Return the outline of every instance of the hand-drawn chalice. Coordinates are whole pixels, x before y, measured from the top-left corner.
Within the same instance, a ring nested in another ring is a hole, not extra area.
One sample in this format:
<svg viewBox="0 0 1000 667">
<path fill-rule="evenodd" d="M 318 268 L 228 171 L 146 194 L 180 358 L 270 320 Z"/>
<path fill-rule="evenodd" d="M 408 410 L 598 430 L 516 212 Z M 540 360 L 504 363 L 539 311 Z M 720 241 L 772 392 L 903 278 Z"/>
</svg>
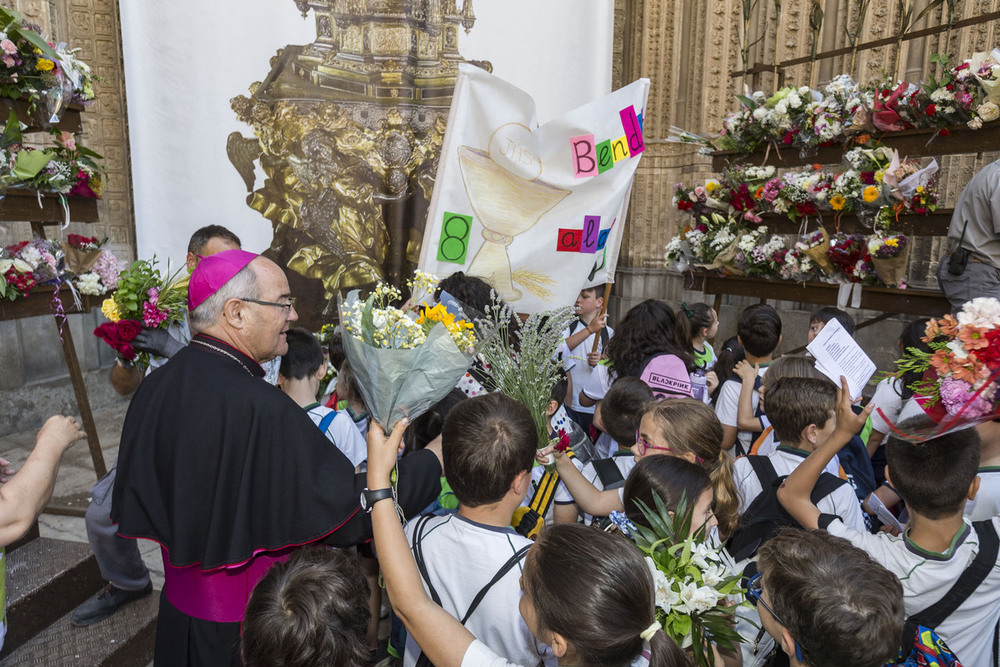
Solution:
<svg viewBox="0 0 1000 667">
<path fill-rule="evenodd" d="M 482 235 L 485 240 L 473 259 L 467 274 L 484 278 L 508 302 L 516 302 L 524 294 L 513 285 L 511 265 L 507 249 L 516 236 L 532 228 L 541 217 L 569 195 L 570 191 L 540 180 L 541 165 L 535 157 L 517 146 L 523 146 L 524 133 L 531 134 L 528 128 L 519 124 L 509 124 L 497 130 L 491 139 L 489 152 L 465 146 L 458 147 L 459 162 L 468 197 L 477 219 L 483 226 Z M 512 127 L 524 129 L 516 132 L 521 142 L 509 141 L 506 151 L 499 133 Z M 493 157 L 503 155 L 502 161 L 520 167 L 518 171 L 534 178 L 524 178 L 504 166 Z"/>
</svg>

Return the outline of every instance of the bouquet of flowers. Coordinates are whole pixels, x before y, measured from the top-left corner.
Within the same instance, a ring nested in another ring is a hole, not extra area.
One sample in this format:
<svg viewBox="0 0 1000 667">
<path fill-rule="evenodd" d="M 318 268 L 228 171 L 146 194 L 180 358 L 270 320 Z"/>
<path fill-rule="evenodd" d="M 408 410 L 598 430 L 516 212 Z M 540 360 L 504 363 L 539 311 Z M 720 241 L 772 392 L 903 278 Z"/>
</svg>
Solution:
<svg viewBox="0 0 1000 667">
<path fill-rule="evenodd" d="M 134 362 L 141 369 L 148 367 L 149 353 L 137 353 L 131 344 L 135 337 L 143 327 L 162 328 L 183 320 L 187 311 L 187 297 L 186 282 L 178 280 L 181 269 L 171 275 L 165 274 L 156 268 L 157 260 L 155 256 L 150 260 L 138 260 L 117 276 L 117 289 L 114 295 L 104 300 L 100 311 L 110 321 L 94 329 L 94 335 L 101 338 L 117 352 L 126 362 Z M 94 270 L 99 269 L 100 259 Z"/>
<path fill-rule="evenodd" d="M 804 281 L 819 279 L 823 274 L 811 258 L 797 246 L 788 249 L 784 256 L 781 266 L 779 275 L 783 280 Z"/>
<path fill-rule="evenodd" d="M 54 138 L 52 147 L 40 150 L 23 144 L 21 125 L 12 111 L 0 139 L 0 183 L 4 188 L 15 187 L 25 187 L 43 191 L 50 191 L 65 195 L 98 198 L 103 191 L 102 169 L 96 161 L 102 159 L 99 154 L 76 143 L 74 136 L 68 132 L 53 132 Z"/>
<path fill-rule="evenodd" d="M 645 556 L 654 581 L 656 616 L 664 631 L 681 647 L 687 649 L 700 667 L 715 665 L 712 643 L 724 650 L 737 650 L 741 640 L 733 625 L 733 606 L 743 602 L 744 591 L 740 586 L 740 579 L 735 566 L 721 547 L 713 547 L 707 542 L 704 526 L 690 536 L 691 512 L 683 498 L 672 516 L 660 498 L 654 494 L 655 512 L 639 500 L 640 508 L 650 527 L 629 523 L 626 530 Z"/>
<path fill-rule="evenodd" d="M 25 241 L 5 247 L 0 254 L 0 297 L 12 301 L 20 297 L 26 297 L 38 283 L 53 279 L 58 276 L 57 263 L 51 244 L 40 239 Z"/>
<path fill-rule="evenodd" d="M 821 269 L 828 274 L 834 274 L 834 267 L 828 255 L 831 245 L 829 236 L 825 229 L 821 226 L 817 231 L 805 237 L 800 241 L 795 244 L 800 256 L 804 255 L 814 263 Z"/>
<path fill-rule="evenodd" d="M 382 283 L 363 301 L 358 290 L 351 291 L 340 303 L 340 315 L 345 352 L 367 408 L 377 422 L 388 432 L 402 417 L 415 418 L 441 400 L 456 384 L 471 364 L 479 341 L 473 326 L 462 314 L 437 303 L 432 307 L 422 302 L 414 309 L 392 306 L 402 298 L 398 288 Z M 422 274 L 436 284 L 437 279 Z"/>
<path fill-rule="evenodd" d="M 830 246 L 827 253 L 830 260 L 850 282 L 855 282 L 867 285 L 879 285 L 878 278 L 871 260 L 866 242 L 861 234 L 853 234 L 837 233 L 830 240 Z"/>
<path fill-rule="evenodd" d="M 713 196 L 720 190 L 719 181 L 709 180 L 702 186 L 697 186 L 693 188 L 685 188 L 682 183 L 676 183 L 673 202 L 679 211 L 696 216 L 708 215 L 712 209 L 719 210 L 726 210 L 726 205 Z"/>
<path fill-rule="evenodd" d="M 888 287 L 905 287 L 905 279 L 910 249 L 910 239 L 901 233 L 887 236 L 878 235 L 872 236 L 868 243 L 868 251 L 877 275 Z"/>
<path fill-rule="evenodd" d="M 923 339 L 931 351 L 925 352 L 916 348 L 908 348 L 897 363 L 899 376 L 910 372 L 922 378 L 909 386 L 916 392 L 915 401 L 934 424 L 906 429 L 906 433 L 890 423 L 896 435 L 915 441 L 932 438 L 952 429 L 994 419 L 1000 416 L 1000 396 L 997 391 L 1000 378 L 1000 301 L 991 297 L 979 297 L 965 304 L 957 316 L 949 315 L 929 321 Z"/>
</svg>

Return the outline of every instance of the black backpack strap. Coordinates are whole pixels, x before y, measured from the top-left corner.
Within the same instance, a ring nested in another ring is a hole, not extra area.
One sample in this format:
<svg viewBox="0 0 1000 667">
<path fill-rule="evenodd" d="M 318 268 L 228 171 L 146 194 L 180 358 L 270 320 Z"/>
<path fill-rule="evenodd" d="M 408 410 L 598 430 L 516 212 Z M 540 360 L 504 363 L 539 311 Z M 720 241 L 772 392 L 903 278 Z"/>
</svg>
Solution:
<svg viewBox="0 0 1000 667">
<path fill-rule="evenodd" d="M 519 562 L 524 558 L 531 545 L 526 545 L 512 555 L 501 567 L 494 576 L 476 595 L 466 613 L 460 621 L 464 625 L 481 603 L 491 588 L 498 582 Z M 422 651 L 416 660 L 416 667 L 433 667 L 433 664 Z"/>
<path fill-rule="evenodd" d="M 427 514 L 419 517 L 415 526 L 413 538 L 412 550 L 416 564 L 423 580 L 429 590 L 431 597 L 436 604 L 441 605 L 441 600 L 439 595 L 431 583 L 422 552 L 422 542 L 424 531 L 429 521 L 436 516 L 432 514 Z"/>
<path fill-rule="evenodd" d="M 624 486 L 624 478 L 613 458 L 597 459 L 591 462 L 598 476 L 602 483 L 604 490 L 612 490 Z"/>
<path fill-rule="evenodd" d="M 745 457 L 750 464 L 763 490 L 767 489 L 775 483 L 779 478 L 768 456 L 753 455 L 749 455 Z"/>
<path fill-rule="evenodd" d="M 460 621 L 464 625 L 478 607 L 491 588 L 497 583 L 518 563 L 524 558 L 531 545 L 526 545 L 512 555 L 501 567 L 494 576 L 476 595 L 466 613 Z"/>
<path fill-rule="evenodd" d="M 903 631 L 903 647 L 911 644 L 919 626 L 935 629 L 941 624 L 969 598 L 995 567 L 1000 546 L 1000 537 L 997 533 L 992 520 L 986 520 L 972 523 L 979 539 L 979 551 L 973 561 L 962 573 L 953 585 L 942 598 L 930 606 L 906 619 Z M 998 658 L 994 651 L 994 666 Z"/>
</svg>

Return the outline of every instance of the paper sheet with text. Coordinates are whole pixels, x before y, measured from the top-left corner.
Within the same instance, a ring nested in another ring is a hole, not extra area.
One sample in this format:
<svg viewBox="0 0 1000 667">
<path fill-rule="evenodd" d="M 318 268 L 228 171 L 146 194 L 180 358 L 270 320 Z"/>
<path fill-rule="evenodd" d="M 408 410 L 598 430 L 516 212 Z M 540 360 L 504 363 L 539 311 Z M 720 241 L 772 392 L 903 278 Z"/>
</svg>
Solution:
<svg viewBox="0 0 1000 667">
<path fill-rule="evenodd" d="M 860 397 L 865 386 L 876 371 L 876 365 L 836 319 L 832 319 L 823 328 L 812 342 L 808 344 L 807 349 L 816 360 L 816 368 L 840 386 L 840 376 L 847 377 L 852 400 Z"/>
</svg>

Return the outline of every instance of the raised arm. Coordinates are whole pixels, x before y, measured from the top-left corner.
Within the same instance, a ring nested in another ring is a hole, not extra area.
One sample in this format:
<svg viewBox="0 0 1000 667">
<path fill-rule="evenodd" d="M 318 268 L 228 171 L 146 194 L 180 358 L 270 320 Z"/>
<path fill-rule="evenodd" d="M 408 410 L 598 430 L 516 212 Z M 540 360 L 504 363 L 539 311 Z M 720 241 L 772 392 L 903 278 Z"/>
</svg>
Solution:
<svg viewBox="0 0 1000 667">
<path fill-rule="evenodd" d="M 852 409 L 852 402 L 846 378 L 841 377 L 842 386 L 838 391 L 836 413 L 837 425 L 835 430 L 828 439 L 796 467 L 777 491 L 778 500 L 794 519 L 806 529 L 817 529 L 820 512 L 811 499 L 811 493 L 825 467 L 839 451 L 865 423 L 871 411 L 871 406 L 866 407 L 860 415 L 855 415 Z"/>
<path fill-rule="evenodd" d="M 555 457 L 556 469 L 570 494 L 573 498 L 576 506 L 588 513 L 595 516 L 607 516 L 613 511 L 623 511 L 624 508 L 617 490 L 599 490 L 583 476 L 569 457 L 560 452 L 555 451 L 552 446 L 543 450 L 539 453 L 543 456 L 551 454 Z"/>
<path fill-rule="evenodd" d="M 383 500 L 375 503 L 371 511 L 378 558 L 392 606 L 408 631 L 431 661 L 440 667 L 460 667 L 464 655 L 475 638 L 465 627 L 431 600 L 424 590 L 419 573 L 392 501 Z M 396 464 L 397 452 L 407 423 L 405 419 L 398 422 L 388 439 L 377 423 L 373 422 L 368 433 L 368 489 L 375 490 L 390 487 L 390 475 Z"/>
<path fill-rule="evenodd" d="M 763 426 L 760 419 L 755 417 L 752 399 L 754 387 L 759 370 L 759 366 L 750 364 L 744 360 L 740 360 L 734 370 L 741 379 L 742 383 L 737 406 L 737 421 L 738 429 L 752 432 L 763 431 Z"/>
<path fill-rule="evenodd" d="M 6 546 L 19 538 L 28 530 L 51 496 L 62 455 L 69 446 L 78 440 L 86 436 L 74 418 L 61 416 L 51 416 L 36 435 L 36 444 L 22 467 L 0 490 L 0 547 Z"/>
</svg>

